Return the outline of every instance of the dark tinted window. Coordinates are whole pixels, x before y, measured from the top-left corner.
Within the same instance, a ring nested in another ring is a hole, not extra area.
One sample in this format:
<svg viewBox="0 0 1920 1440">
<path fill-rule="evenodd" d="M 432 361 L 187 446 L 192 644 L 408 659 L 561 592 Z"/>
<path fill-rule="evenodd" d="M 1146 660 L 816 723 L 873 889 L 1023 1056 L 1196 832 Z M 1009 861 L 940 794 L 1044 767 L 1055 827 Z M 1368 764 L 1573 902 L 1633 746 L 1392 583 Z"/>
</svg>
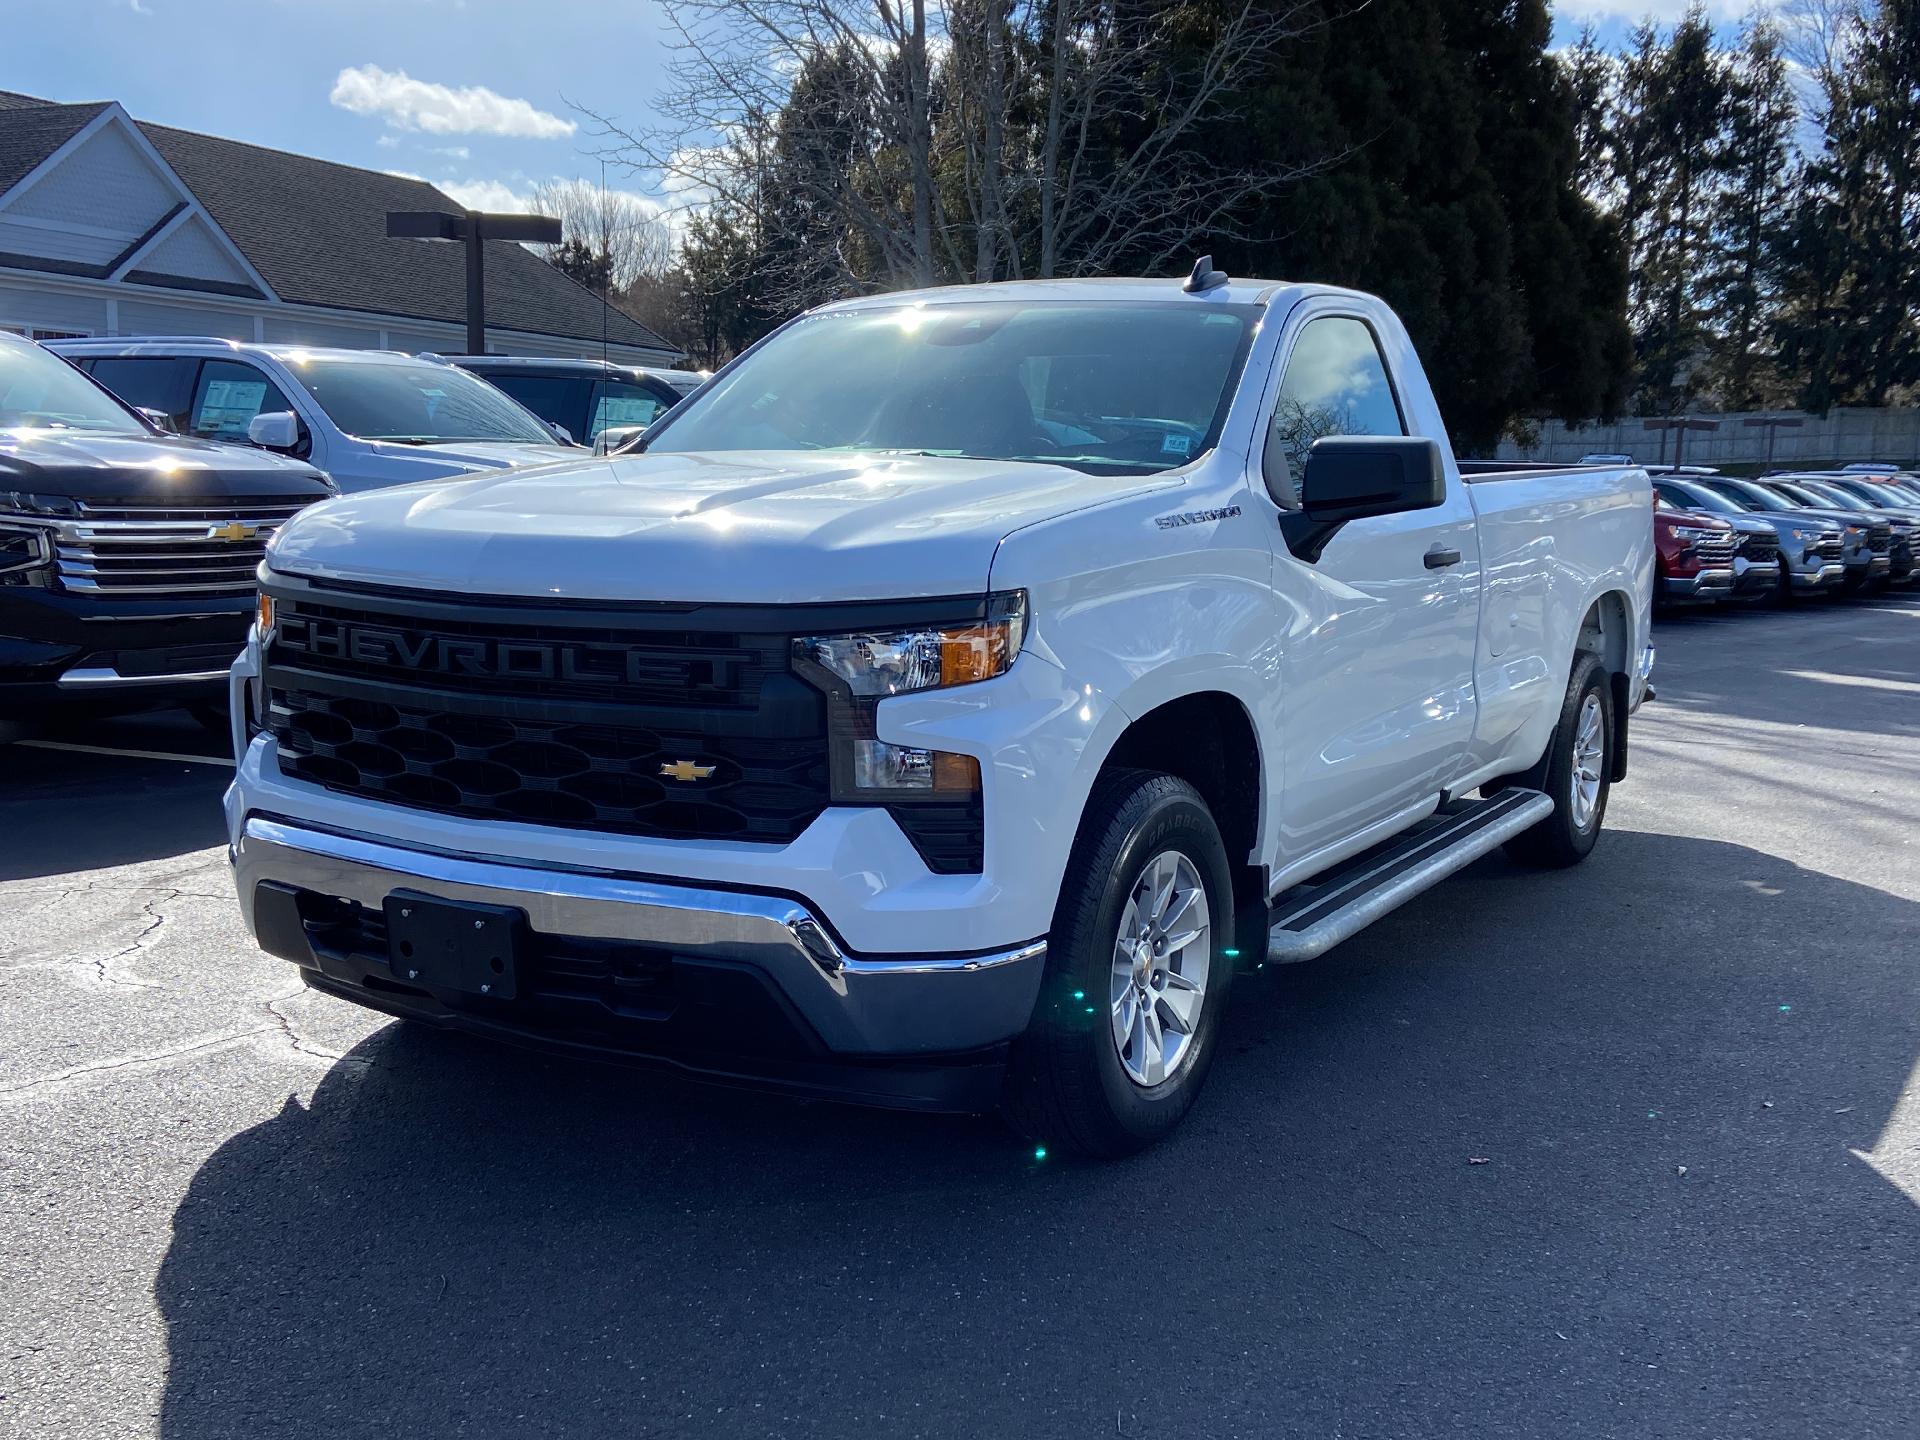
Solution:
<svg viewBox="0 0 1920 1440">
<path fill-rule="evenodd" d="M 166 414 L 176 430 L 185 430 L 192 377 L 199 364 L 198 359 L 182 357 L 109 357 L 90 362 L 93 376 L 126 403 L 137 408 L 151 409 Z"/>
<path fill-rule="evenodd" d="M 1354 318 L 1331 316 L 1312 320 L 1303 328 L 1289 357 L 1275 409 L 1275 433 L 1285 448 L 1290 468 L 1298 477 L 1314 441 L 1327 436 L 1353 435 L 1398 436 L 1407 433 L 1379 348 L 1370 327 Z"/>
<path fill-rule="evenodd" d="M 246 442 L 249 423 L 257 414 L 293 410 L 293 406 L 265 374 L 252 365 L 235 361 L 215 359 L 203 363 L 189 409 L 188 433 L 204 438 Z"/>
<path fill-rule="evenodd" d="M 564 427 L 575 441 L 586 443 L 592 438 L 585 433 L 593 382 L 590 375 L 547 375 L 481 371 L 481 377 L 544 420 Z"/>
</svg>

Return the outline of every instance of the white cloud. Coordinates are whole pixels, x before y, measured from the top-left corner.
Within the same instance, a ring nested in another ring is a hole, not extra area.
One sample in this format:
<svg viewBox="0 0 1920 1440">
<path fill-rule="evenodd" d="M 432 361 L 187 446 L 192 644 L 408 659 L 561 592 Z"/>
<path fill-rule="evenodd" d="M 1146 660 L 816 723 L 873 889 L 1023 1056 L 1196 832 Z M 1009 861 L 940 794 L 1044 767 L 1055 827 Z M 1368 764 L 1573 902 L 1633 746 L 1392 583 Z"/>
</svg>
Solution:
<svg viewBox="0 0 1920 1440">
<path fill-rule="evenodd" d="M 397 148 L 401 143 L 400 137 L 391 133 L 383 133 L 375 142 L 377 147 L 385 149 Z"/>
<path fill-rule="evenodd" d="M 332 104 L 355 114 L 380 117 L 396 129 L 439 135 L 486 134 L 524 138 L 552 139 L 572 136 L 578 125 L 541 109 L 522 99 L 502 96 L 483 86 L 452 87 L 414 79 L 402 71 L 389 72 L 374 64 L 344 68 L 339 72 L 329 97 Z"/>
<path fill-rule="evenodd" d="M 467 146 L 450 146 L 446 147 L 428 147 L 428 153 L 439 155 L 462 161 L 470 159 L 471 152 Z"/>
<path fill-rule="evenodd" d="M 440 181 L 436 187 L 467 209 L 497 213 L 508 212 L 525 212 L 531 208 L 530 195 L 518 193 L 508 183 L 491 179 L 476 179 L 464 181 Z"/>
</svg>

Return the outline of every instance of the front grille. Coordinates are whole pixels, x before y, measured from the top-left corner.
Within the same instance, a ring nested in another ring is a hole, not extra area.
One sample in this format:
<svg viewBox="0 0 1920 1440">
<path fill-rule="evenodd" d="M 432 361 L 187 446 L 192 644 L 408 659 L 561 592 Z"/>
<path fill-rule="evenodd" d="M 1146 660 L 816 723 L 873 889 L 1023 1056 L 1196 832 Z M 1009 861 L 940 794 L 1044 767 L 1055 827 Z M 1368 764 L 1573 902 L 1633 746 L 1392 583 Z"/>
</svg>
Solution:
<svg viewBox="0 0 1920 1440">
<path fill-rule="evenodd" d="M 345 793 L 446 814 L 664 838 L 786 843 L 797 837 L 830 802 L 825 696 L 789 671 L 787 636 L 621 629 L 554 619 L 494 621 L 480 605 L 430 620 L 303 598 L 281 599 L 267 654 L 268 727 L 285 774 Z"/>
<path fill-rule="evenodd" d="M 1704 564 L 1725 564 L 1732 561 L 1739 539 L 1732 531 L 1720 532 L 1716 531 L 1697 540 L 1693 547 L 1696 555 Z"/>
<path fill-rule="evenodd" d="M 1844 542 L 1841 537 L 1835 536 L 1821 540 L 1809 547 L 1809 552 L 1823 562 L 1838 562 L 1844 558 Z"/>
<path fill-rule="evenodd" d="M 827 803 L 827 748 L 818 738 L 779 739 L 683 734 L 618 723 L 574 723 L 452 712 L 427 702 L 408 704 L 274 688 L 267 718 L 285 773 L 341 791 L 439 813 L 671 838 L 709 838 L 783 843 L 796 837 Z M 711 773 L 685 782 L 661 774 L 662 766 L 687 758 Z"/>
<path fill-rule="evenodd" d="M 1759 564 L 1770 563 L 1778 559 L 1780 548 L 1777 535 L 1771 532 L 1762 533 L 1756 532 L 1744 535 L 1740 544 L 1740 553 L 1751 563 Z"/>
<path fill-rule="evenodd" d="M 1890 552 L 1892 541 L 1891 527 L 1884 525 L 1876 525 L 1869 528 L 1868 535 L 1869 549 L 1873 554 L 1886 554 Z"/>
<path fill-rule="evenodd" d="M 255 500 L 186 501 L 167 507 L 83 502 L 77 520 L 63 520 L 54 526 L 57 572 L 62 587 L 73 592 L 138 596 L 213 596 L 243 593 L 254 588 L 256 571 L 272 533 L 284 522 L 319 497 L 266 497 Z"/>
</svg>

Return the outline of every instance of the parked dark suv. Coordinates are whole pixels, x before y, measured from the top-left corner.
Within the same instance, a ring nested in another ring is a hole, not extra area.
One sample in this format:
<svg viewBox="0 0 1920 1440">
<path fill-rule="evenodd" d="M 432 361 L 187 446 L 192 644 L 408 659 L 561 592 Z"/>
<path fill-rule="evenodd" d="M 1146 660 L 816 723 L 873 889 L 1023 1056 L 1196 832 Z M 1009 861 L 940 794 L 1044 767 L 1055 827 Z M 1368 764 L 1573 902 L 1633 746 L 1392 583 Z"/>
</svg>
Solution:
<svg viewBox="0 0 1920 1440">
<path fill-rule="evenodd" d="M 562 427 L 573 441 L 591 447 L 605 430 L 642 430 L 707 378 L 692 372 L 627 366 L 596 360 L 484 355 L 456 355 L 443 357 L 490 382 L 546 422 Z"/>
<path fill-rule="evenodd" d="M 256 603 L 255 572 L 272 532 L 296 511 L 334 492 L 327 478 L 306 463 L 260 451 L 166 434 L 67 362 L 27 340 L 0 333 L 0 717 L 19 721 L 65 704 L 124 709 L 175 703 L 195 705 L 212 721 L 226 692 L 227 668 L 244 643 Z"/>
</svg>

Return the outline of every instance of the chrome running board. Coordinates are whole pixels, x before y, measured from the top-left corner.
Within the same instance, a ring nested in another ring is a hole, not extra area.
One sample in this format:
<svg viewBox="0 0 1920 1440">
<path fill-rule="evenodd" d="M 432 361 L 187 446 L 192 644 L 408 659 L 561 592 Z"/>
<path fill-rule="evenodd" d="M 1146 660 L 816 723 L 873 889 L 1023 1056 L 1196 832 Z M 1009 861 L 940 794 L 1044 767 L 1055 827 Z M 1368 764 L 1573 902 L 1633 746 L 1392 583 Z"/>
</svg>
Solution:
<svg viewBox="0 0 1920 1440">
<path fill-rule="evenodd" d="M 1541 791 L 1506 788 L 1488 799 L 1452 801 L 1415 827 L 1317 877 L 1285 891 L 1271 903 L 1267 959 L 1272 964 L 1311 960 L 1551 814 L 1554 801 Z"/>
</svg>

